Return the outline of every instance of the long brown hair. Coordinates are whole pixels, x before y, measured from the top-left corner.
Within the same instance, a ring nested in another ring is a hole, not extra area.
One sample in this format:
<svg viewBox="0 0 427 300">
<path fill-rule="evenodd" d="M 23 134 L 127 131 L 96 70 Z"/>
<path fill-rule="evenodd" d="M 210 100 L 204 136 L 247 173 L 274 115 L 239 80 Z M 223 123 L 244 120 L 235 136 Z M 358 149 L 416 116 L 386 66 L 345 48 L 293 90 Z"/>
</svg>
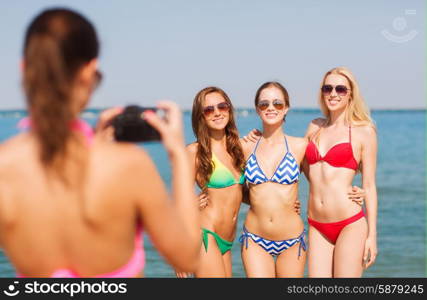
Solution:
<svg viewBox="0 0 427 300">
<path fill-rule="evenodd" d="M 88 20 L 76 12 L 66 9 L 49 9 L 41 13 L 32 21 L 27 30 L 25 37 L 23 53 L 24 57 L 24 64 L 23 85 L 29 110 L 33 125 L 32 130 L 35 134 L 40 146 L 40 158 L 43 165 L 47 168 L 51 167 L 60 173 L 62 166 L 55 163 L 66 156 L 68 142 L 72 136 L 69 125 L 73 118 L 71 92 L 77 72 L 82 66 L 98 56 L 99 48 L 99 42 L 94 28 Z"/>
<path fill-rule="evenodd" d="M 234 167 L 238 170 L 243 170 L 244 164 L 244 157 L 242 148 L 240 143 L 239 136 L 235 122 L 234 109 L 230 99 L 226 93 L 220 88 L 211 86 L 203 89 L 197 93 L 193 101 L 192 114 L 192 128 L 198 144 L 196 159 L 196 181 L 200 188 L 205 189 L 211 175 L 213 171 L 211 143 L 209 135 L 209 131 L 203 112 L 203 104 L 207 95 L 213 93 L 219 93 L 230 106 L 230 114 L 229 121 L 225 128 L 226 142 L 226 149 L 232 158 Z"/>
</svg>

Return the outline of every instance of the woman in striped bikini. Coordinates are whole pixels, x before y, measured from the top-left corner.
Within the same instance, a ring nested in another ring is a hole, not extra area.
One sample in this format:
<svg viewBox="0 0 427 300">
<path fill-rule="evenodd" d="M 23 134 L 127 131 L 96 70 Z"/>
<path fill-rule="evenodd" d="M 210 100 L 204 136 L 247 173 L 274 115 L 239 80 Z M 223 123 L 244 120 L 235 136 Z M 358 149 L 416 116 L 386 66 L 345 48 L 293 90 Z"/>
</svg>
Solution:
<svg viewBox="0 0 427 300">
<path fill-rule="evenodd" d="M 201 213 L 202 235 L 202 245 L 200 251 L 201 262 L 195 274 L 196 277 L 232 277 L 231 249 L 236 232 L 237 219 L 241 203 L 244 199 L 244 158 L 241 142 L 235 123 L 234 108 L 227 94 L 218 87 L 208 87 L 198 92 L 193 102 L 192 119 L 193 131 L 197 141 L 187 146 L 194 171 L 195 180 L 202 192 L 199 197 Z M 299 201 L 295 201 L 293 205 L 294 210 L 299 213 Z M 177 272 L 177 277 L 188 277 L 187 273 Z"/>
<path fill-rule="evenodd" d="M 304 224 L 300 216 L 294 209 L 294 204 L 298 196 L 298 181 L 300 174 L 299 166 L 303 159 L 307 143 L 305 138 L 292 137 L 284 133 L 282 126 L 290 106 L 288 92 L 279 82 L 266 82 L 258 89 L 255 99 L 256 110 L 262 121 L 263 129 L 261 138 L 256 141 L 246 141 L 242 143 L 246 160 L 245 175 L 249 190 L 250 208 L 247 215 L 240 240 L 242 244 L 242 258 L 247 277 L 302 277 L 304 273 L 304 268 L 306 256 L 306 248 Z"/>
<path fill-rule="evenodd" d="M 375 127 L 370 117 L 369 112 L 360 94 L 358 85 L 352 73 L 346 68 L 341 67 L 333 69 L 326 73 L 323 79 L 319 97 L 319 103 L 325 118 L 313 120 L 309 126 L 306 135 L 310 141 L 306 149 L 307 177 L 310 183 L 310 191 L 308 212 L 310 252 L 308 257 L 309 277 L 360 277 L 364 269 L 373 264 L 377 253 L 376 230 L 377 206 L 377 198 L 375 178 L 377 143 Z M 367 221 L 364 212 L 359 205 L 345 200 L 347 192 L 358 170 L 361 170 L 362 179 L 366 202 L 367 214 Z"/>
</svg>

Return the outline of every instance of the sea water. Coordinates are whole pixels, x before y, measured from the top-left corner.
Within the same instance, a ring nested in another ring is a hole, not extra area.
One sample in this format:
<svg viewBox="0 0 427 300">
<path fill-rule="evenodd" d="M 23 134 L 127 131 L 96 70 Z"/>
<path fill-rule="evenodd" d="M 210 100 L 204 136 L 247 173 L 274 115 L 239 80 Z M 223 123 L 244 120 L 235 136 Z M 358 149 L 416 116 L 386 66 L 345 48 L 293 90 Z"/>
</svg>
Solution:
<svg viewBox="0 0 427 300">
<path fill-rule="evenodd" d="M 426 144 L 425 135 L 425 110 L 408 110 L 396 111 L 378 110 L 373 112 L 372 116 L 376 123 L 378 136 L 378 153 L 376 178 L 378 198 L 378 222 L 377 226 L 378 252 L 376 263 L 364 273 L 364 277 L 425 277 L 425 252 L 426 210 L 425 183 L 425 148 Z M 152 245 L 148 236 L 144 235 L 146 255 L 145 277 L 175 277 L 174 272 Z M 319 110 L 312 110 L 294 109 L 289 112 L 284 128 L 287 134 L 295 136 L 303 136 L 309 123 L 312 119 L 322 116 Z M 170 166 L 165 152 L 161 144 L 156 143 L 142 145 L 150 154 L 166 184 L 170 189 L 171 179 Z M 24 111 L 0 111 L 0 142 L 19 132 L 16 125 L 19 120 L 26 115 Z M 238 219 L 238 225 L 237 235 L 232 248 L 233 277 L 245 277 L 244 271 L 240 256 L 240 246 L 238 239 L 248 208 L 247 204 L 242 204 Z M 237 124 L 241 137 L 254 128 L 261 129 L 261 122 L 254 110 L 246 109 L 237 109 Z M 308 187 L 305 177 L 301 176 L 299 191 L 299 196 L 302 206 L 301 214 L 306 226 Z M 0 249 L 0 277 L 10 277 L 15 275 L 14 270 Z M 185 112 L 184 117 L 186 142 L 190 143 L 195 140 L 191 127 L 191 112 Z M 82 116 L 92 124 L 95 123 L 100 110 L 92 109 L 86 111 Z M 360 174 L 355 179 L 354 184 L 361 185 Z"/>
</svg>

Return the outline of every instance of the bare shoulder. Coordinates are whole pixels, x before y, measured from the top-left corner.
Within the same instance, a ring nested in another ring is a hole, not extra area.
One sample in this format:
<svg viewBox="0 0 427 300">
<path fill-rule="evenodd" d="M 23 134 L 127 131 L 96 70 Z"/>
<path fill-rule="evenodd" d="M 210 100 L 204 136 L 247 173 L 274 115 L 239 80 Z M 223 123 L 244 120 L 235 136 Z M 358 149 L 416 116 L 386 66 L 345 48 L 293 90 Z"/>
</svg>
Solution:
<svg viewBox="0 0 427 300">
<path fill-rule="evenodd" d="M 291 136 L 287 135 L 286 137 L 288 141 L 289 142 L 298 147 L 303 147 L 307 145 L 308 141 L 309 140 L 305 137 L 299 137 Z"/>
<path fill-rule="evenodd" d="M 375 126 L 373 124 L 370 124 L 366 125 L 353 127 L 361 133 L 364 134 L 369 135 L 367 136 L 375 135 L 377 134 L 377 130 Z"/>
<path fill-rule="evenodd" d="M 312 127 L 318 128 L 323 127 L 326 123 L 327 122 L 326 118 L 315 118 L 317 119 L 313 119 L 310 123 L 309 126 L 314 126 Z"/>
<path fill-rule="evenodd" d="M 14 161 L 18 161 L 22 162 L 24 160 L 29 157 L 29 153 L 35 154 L 31 149 L 31 145 L 28 141 L 28 136 L 26 133 L 22 133 L 7 140 L 0 145 L 0 165 L 3 166 L 6 164 L 8 165 Z"/>
<path fill-rule="evenodd" d="M 305 136 L 309 138 L 316 132 L 325 125 L 327 120 L 324 118 L 317 118 L 315 119 L 314 119 L 309 123 Z"/>
<path fill-rule="evenodd" d="M 187 156 L 189 157 L 190 161 L 191 162 L 195 162 L 196 160 L 197 153 L 198 149 L 198 143 L 196 142 L 189 144 L 186 146 Z"/>
<path fill-rule="evenodd" d="M 94 147 L 93 159 L 96 165 L 105 167 L 111 169 L 113 169 L 119 173 L 126 172 L 135 172 L 139 174 L 140 170 L 148 171 L 153 164 L 153 163 L 148 153 L 142 148 L 130 143 L 102 143 Z"/>
<path fill-rule="evenodd" d="M 195 155 L 197 153 L 198 147 L 198 143 L 196 142 L 189 144 L 186 146 L 186 150 L 191 154 Z"/>
<path fill-rule="evenodd" d="M 129 143 L 107 143 L 99 143 L 93 146 L 91 157 L 91 173 L 96 185 L 103 187 L 103 193 L 110 195 L 109 199 L 114 199 L 117 203 L 117 197 L 120 197 L 122 205 L 131 205 L 133 208 L 136 203 L 141 204 L 149 203 L 149 199 L 153 200 L 155 197 L 154 193 L 151 198 L 147 197 L 154 190 L 160 193 L 163 183 L 155 163 L 152 159 L 147 151 L 137 145 Z"/>
<path fill-rule="evenodd" d="M 252 141 L 248 140 L 240 139 L 240 144 L 241 142 L 242 149 L 246 157 L 247 156 L 254 150 L 252 149 L 254 149 L 257 142 L 258 141 Z"/>
<path fill-rule="evenodd" d="M 291 149 L 295 152 L 299 153 L 300 152 L 305 152 L 308 142 L 308 138 L 304 137 L 300 137 L 290 136 L 287 135 L 286 137 L 288 142 L 290 145 Z"/>
<path fill-rule="evenodd" d="M 368 124 L 366 125 L 356 126 L 352 127 L 352 135 L 362 142 L 362 143 L 375 141 L 377 136 L 377 131 L 375 126 L 372 124 Z"/>
</svg>

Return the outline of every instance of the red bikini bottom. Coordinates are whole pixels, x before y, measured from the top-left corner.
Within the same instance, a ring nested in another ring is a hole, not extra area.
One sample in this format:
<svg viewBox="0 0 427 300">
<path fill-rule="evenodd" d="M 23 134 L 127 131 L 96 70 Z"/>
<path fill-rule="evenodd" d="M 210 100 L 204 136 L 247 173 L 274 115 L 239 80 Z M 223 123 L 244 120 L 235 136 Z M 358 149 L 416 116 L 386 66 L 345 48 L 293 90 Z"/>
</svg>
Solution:
<svg viewBox="0 0 427 300">
<path fill-rule="evenodd" d="M 323 223 L 315 221 L 309 218 L 308 219 L 308 223 L 315 228 L 334 244 L 335 244 L 338 237 L 343 228 L 349 224 L 355 222 L 361 218 L 365 216 L 365 214 L 363 210 L 362 209 L 359 213 L 351 217 L 341 221 L 329 223 Z"/>
</svg>

